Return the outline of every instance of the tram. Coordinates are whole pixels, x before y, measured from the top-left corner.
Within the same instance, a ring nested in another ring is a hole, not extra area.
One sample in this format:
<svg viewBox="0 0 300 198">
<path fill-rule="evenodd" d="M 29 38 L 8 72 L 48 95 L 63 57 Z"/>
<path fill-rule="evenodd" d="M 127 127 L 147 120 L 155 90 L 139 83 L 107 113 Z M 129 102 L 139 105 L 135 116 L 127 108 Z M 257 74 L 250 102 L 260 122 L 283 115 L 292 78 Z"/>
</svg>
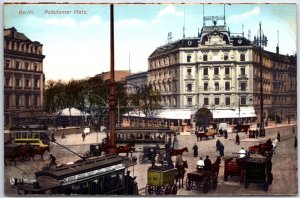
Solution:
<svg viewBox="0 0 300 198">
<path fill-rule="evenodd" d="M 13 178 L 9 180 L 13 188 L 17 189 L 18 194 L 35 194 L 58 195 L 128 195 L 134 189 L 132 194 L 138 194 L 138 190 L 137 183 L 132 181 L 134 180 L 129 174 L 125 175 L 125 170 L 134 165 L 134 163 L 130 161 L 128 157 L 113 155 L 107 155 L 102 157 L 90 158 L 84 160 L 80 160 L 72 164 L 65 164 L 54 167 L 46 168 L 44 170 L 36 172 L 35 175 L 30 178 L 26 177 L 21 179 Z"/>
<path fill-rule="evenodd" d="M 48 133 L 47 126 L 41 125 L 28 125 L 24 126 L 17 126 L 11 127 L 9 131 L 10 141 L 14 144 L 21 145 L 30 144 L 34 146 L 44 147 L 48 147 L 49 143 L 50 143 L 50 139 L 47 133 Z"/>
<path fill-rule="evenodd" d="M 165 144 L 166 141 L 171 137 L 176 136 L 176 131 L 170 129 L 166 127 L 116 127 L 116 143 L 122 144 L 123 143 L 149 144 Z"/>
</svg>

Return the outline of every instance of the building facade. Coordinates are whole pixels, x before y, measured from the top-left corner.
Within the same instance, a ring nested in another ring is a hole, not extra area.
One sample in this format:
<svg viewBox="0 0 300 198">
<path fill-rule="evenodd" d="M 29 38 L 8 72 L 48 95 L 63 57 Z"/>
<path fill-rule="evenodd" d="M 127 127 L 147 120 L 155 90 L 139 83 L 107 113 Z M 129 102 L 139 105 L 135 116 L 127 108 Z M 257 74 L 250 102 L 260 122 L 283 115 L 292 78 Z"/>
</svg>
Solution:
<svg viewBox="0 0 300 198">
<path fill-rule="evenodd" d="M 260 50 L 252 42 L 241 35 L 231 35 L 225 24 L 219 26 L 215 21 L 214 24 L 209 26 L 204 25 L 197 37 L 189 38 L 183 38 L 174 42 L 170 42 L 156 49 L 148 58 L 148 83 L 161 92 L 162 98 L 162 104 L 165 108 L 188 109 L 198 109 L 204 107 L 210 109 L 215 119 L 241 119 L 245 121 L 260 119 Z M 290 114 L 296 115 L 296 60 L 295 56 L 286 56 L 265 51 L 262 52 L 263 71 L 264 120 L 267 121 L 270 116 L 274 111 L 273 105 L 275 100 L 277 105 L 276 112 L 281 118 L 285 118 Z M 279 68 L 285 72 L 280 71 Z"/>
<path fill-rule="evenodd" d="M 4 29 L 4 115 L 5 113 L 4 125 L 11 124 L 11 117 L 17 117 L 21 112 L 36 111 L 43 111 L 43 104 L 45 77 L 43 71 L 43 61 L 45 57 L 42 53 L 42 48 L 43 46 L 40 42 L 32 41 L 23 34 L 19 32 L 13 27 L 8 29 Z"/>
<path fill-rule="evenodd" d="M 135 94 L 139 88 L 140 88 L 144 86 L 148 85 L 147 82 L 147 72 L 142 72 L 134 74 L 128 76 L 125 78 L 126 82 L 126 90 L 128 95 Z"/>
</svg>

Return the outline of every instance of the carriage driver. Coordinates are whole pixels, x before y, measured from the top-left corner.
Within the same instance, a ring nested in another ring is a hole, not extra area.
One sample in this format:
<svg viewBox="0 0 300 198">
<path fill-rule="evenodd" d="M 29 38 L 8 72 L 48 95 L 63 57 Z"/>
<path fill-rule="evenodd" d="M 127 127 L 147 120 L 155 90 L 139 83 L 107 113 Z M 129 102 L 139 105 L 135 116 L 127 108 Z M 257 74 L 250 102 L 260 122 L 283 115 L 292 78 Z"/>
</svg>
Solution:
<svg viewBox="0 0 300 198">
<path fill-rule="evenodd" d="M 204 165 L 204 161 L 202 157 L 200 157 L 200 158 L 197 162 L 197 171 L 201 171 L 199 170 L 203 169 Z"/>
<path fill-rule="evenodd" d="M 243 148 L 242 147 L 239 151 L 239 158 L 242 158 L 246 157 L 246 150 Z"/>
</svg>

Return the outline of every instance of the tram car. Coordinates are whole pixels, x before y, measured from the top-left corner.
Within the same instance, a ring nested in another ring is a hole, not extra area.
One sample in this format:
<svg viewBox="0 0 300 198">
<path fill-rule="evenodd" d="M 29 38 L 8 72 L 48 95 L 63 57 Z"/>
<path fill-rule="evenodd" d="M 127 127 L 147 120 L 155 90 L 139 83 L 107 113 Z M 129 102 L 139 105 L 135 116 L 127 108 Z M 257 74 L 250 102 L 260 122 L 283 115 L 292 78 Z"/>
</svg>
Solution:
<svg viewBox="0 0 300 198">
<path fill-rule="evenodd" d="M 157 195 L 176 195 L 177 193 L 177 186 L 175 182 L 175 176 L 177 173 L 177 169 L 173 168 L 155 167 L 151 167 L 148 169 L 147 176 L 147 184 L 145 188 L 145 194 L 148 195 L 156 194 Z"/>
<path fill-rule="evenodd" d="M 270 156 L 265 156 L 258 154 L 250 154 L 250 156 L 246 158 L 245 171 L 244 182 L 244 186 L 247 190 L 249 183 L 253 183 L 262 184 L 265 191 L 267 191 L 270 184 L 272 184 L 273 179 L 272 168 L 272 164 Z"/>
<path fill-rule="evenodd" d="M 113 155 L 107 155 L 107 156 L 91 158 L 83 160 L 80 160 L 72 164 L 63 164 L 55 167 L 45 168 L 41 171 L 36 172 L 34 176 L 20 179 L 14 178 L 10 178 L 11 187 L 17 189 L 18 194 L 57 195 L 61 196 L 64 195 L 129 195 L 129 194 L 133 195 L 138 193 L 137 183 L 132 180 L 134 180 L 129 174 L 125 175 L 125 170 L 129 167 L 135 165 L 127 159 L 128 157 Z"/>
<path fill-rule="evenodd" d="M 186 189 L 189 190 L 190 190 L 195 186 L 199 192 L 202 188 L 203 193 L 207 193 L 210 189 L 216 189 L 217 187 L 218 182 L 219 166 L 222 158 L 218 157 L 215 162 L 216 163 L 212 164 L 212 169 L 210 170 L 198 169 L 198 170 L 193 172 L 187 173 L 186 185 Z"/>
<path fill-rule="evenodd" d="M 242 183 L 244 180 L 245 167 L 246 159 L 245 157 L 241 157 L 241 154 L 239 153 L 233 153 L 231 157 L 227 157 L 223 159 L 225 159 L 224 174 L 224 180 L 227 181 L 228 181 L 228 176 L 236 176 L 240 177 L 240 182 Z"/>
</svg>

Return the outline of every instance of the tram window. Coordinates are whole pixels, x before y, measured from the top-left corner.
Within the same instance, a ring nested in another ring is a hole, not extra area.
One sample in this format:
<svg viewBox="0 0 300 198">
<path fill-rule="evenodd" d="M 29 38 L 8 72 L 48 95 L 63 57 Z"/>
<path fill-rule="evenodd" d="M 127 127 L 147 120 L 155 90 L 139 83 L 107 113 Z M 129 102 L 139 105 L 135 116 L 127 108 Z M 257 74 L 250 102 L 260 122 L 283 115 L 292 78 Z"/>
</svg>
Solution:
<svg viewBox="0 0 300 198">
<path fill-rule="evenodd" d="M 26 133 L 22 133 L 22 138 L 26 138 L 27 136 L 27 134 Z"/>
<path fill-rule="evenodd" d="M 39 138 L 39 134 L 38 133 L 34 133 L 34 138 Z"/>
<path fill-rule="evenodd" d="M 33 134 L 31 133 L 26 134 L 29 135 L 27 137 L 28 139 L 32 138 Z"/>
<path fill-rule="evenodd" d="M 89 183 L 87 182 L 85 183 L 81 183 L 80 186 L 80 193 L 78 194 L 89 194 L 90 190 L 89 189 Z"/>
<path fill-rule="evenodd" d="M 101 192 L 101 183 L 100 179 L 96 179 L 92 181 L 91 184 L 91 195 L 100 194 Z"/>
</svg>

